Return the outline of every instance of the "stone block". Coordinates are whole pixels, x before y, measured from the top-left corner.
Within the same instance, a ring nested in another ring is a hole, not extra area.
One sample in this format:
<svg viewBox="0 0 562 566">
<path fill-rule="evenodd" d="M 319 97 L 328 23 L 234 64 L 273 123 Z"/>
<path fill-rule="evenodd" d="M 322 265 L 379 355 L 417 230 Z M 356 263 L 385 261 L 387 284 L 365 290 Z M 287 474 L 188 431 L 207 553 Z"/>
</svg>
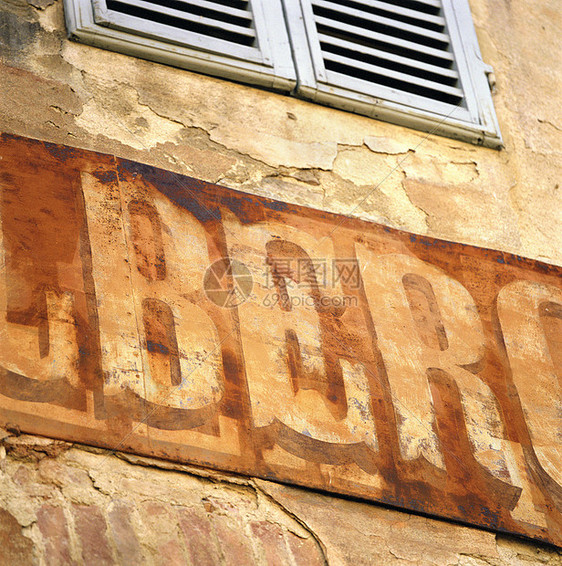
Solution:
<svg viewBox="0 0 562 566">
<path fill-rule="evenodd" d="M 131 502 L 118 501 L 113 504 L 108 512 L 108 523 L 117 552 L 118 560 L 122 563 L 137 564 L 141 564 L 142 558 L 142 554 L 140 544 L 132 524 L 132 512 L 133 506 Z"/>
<path fill-rule="evenodd" d="M 219 563 L 219 550 L 217 546 L 211 523 L 208 518 L 203 512 L 196 509 L 191 509 L 185 508 L 178 511 L 179 523 L 192 563 L 199 566 L 212 566 Z"/>
<path fill-rule="evenodd" d="M 251 530 L 253 534 L 258 540 L 261 547 L 262 547 L 265 559 L 268 566 L 289 566 L 291 562 L 287 546 L 282 528 L 278 525 L 267 521 L 255 521 L 251 523 Z"/>
<path fill-rule="evenodd" d="M 31 564 L 33 560 L 33 544 L 31 540 L 22 534 L 22 529 L 15 517 L 5 510 L 0 508 L 0 563 L 7 566 L 13 564 L 21 565 Z"/>
<path fill-rule="evenodd" d="M 74 504 L 72 507 L 75 525 L 75 529 L 80 541 L 82 549 L 82 557 L 85 566 L 99 566 L 110 565 L 114 563 L 112 553 L 107 538 L 107 532 L 106 523 L 99 508 L 95 506 L 83 505 L 78 505 Z"/>
<path fill-rule="evenodd" d="M 222 515 L 213 517 L 213 523 L 221 551 L 225 566 L 236 566 L 254 563 L 254 557 L 246 534 L 243 529 L 243 526 L 239 524 L 233 524 L 226 516 Z"/>
<path fill-rule="evenodd" d="M 37 523 L 44 540 L 45 560 L 48 565 L 58 566 L 72 563 L 70 551 L 70 545 L 69 536 L 66 519 L 62 508 L 48 504 L 44 504 L 37 512 Z"/>
</svg>

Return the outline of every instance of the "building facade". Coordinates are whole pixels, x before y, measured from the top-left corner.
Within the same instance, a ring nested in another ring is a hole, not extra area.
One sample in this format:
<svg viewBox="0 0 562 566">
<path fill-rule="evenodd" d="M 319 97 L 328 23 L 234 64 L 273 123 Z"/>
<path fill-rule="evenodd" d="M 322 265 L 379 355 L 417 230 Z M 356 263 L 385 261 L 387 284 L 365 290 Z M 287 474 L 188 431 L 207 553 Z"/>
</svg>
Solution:
<svg viewBox="0 0 562 566">
<path fill-rule="evenodd" d="M 493 67 L 495 80 L 493 101 L 505 148 L 497 150 L 408 128 L 281 94 L 105 50 L 68 39 L 61 0 L 1 0 L 0 9 L 0 132 L 97 152 L 137 162 L 257 196 L 371 222 L 421 236 L 505 252 L 562 267 L 562 210 L 558 176 L 561 151 L 558 48 L 562 16 L 556 2 L 472 0 L 470 5 L 483 59 Z M 234 474 L 229 466 L 201 467 L 172 458 L 160 459 L 124 451 L 119 442 L 79 442 L 53 429 L 40 437 L 23 422 L 4 416 L 0 478 L 0 529 L 5 563 L 78 564 L 146 563 L 211 564 L 558 564 L 562 560 L 559 549 L 546 543 L 499 532 L 490 524 L 485 529 L 428 515 L 422 500 L 420 514 L 370 501 L 350 492 L 346 497 L 287 484 L 303 484 L 296 473 L 277 484 L 264 474 Z M 531 497 L 519 510 L 522 523 L 538 525 L 545 501 Z M 560 452 L 554 452 L 548 471 L 553 482 L 560 479 Z M 561 520 L 550 518 L 544 529 L 560 540 Z M 562 406 L 561 386 L 552 390 L 553 406 Z M 20 165 L 34 171 L 32 153 Z M 62 235 L 53 258 L 65 246 Z M 554 322 L 554 343 L 561 324 Z M 3 177 L 5 194 L 10 180 Z"/>
</svg>

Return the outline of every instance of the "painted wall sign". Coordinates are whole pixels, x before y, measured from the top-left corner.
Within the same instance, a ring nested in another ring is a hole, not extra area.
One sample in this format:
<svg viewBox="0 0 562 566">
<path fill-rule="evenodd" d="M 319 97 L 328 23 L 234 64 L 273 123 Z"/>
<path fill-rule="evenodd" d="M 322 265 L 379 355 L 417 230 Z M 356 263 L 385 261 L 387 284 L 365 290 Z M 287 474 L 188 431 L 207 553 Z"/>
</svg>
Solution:
<svg viewBox="0 0 562 566">
<path fill-rule="evenodd" d="M 503 253 L 427 238 L 352 219 L 252 196 L 114 157 L 6 135 L 0 138 L 0 412 L 2 424 L 30 432 L 270 478 L 364 498 L 562 544 L 562 268 Z"/>
</svg>

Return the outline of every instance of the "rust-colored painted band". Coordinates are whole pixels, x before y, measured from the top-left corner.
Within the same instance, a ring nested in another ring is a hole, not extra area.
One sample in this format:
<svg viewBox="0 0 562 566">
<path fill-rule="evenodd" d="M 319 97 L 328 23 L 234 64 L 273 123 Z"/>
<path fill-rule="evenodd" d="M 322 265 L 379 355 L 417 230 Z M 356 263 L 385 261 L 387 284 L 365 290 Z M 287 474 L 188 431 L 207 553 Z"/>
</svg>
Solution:
<svg viewBox="0 0 562 566">
<path fill-rule="evenodd" d="M 547 541 L 562 547 L 562 269 L 505 253 L 432 239 L 353 219 L 253 196 L 118 158 L 4 134 L 0 141 L 0 424 L 28 432 L 254 475 L 367 499 Z"/>
</svg>

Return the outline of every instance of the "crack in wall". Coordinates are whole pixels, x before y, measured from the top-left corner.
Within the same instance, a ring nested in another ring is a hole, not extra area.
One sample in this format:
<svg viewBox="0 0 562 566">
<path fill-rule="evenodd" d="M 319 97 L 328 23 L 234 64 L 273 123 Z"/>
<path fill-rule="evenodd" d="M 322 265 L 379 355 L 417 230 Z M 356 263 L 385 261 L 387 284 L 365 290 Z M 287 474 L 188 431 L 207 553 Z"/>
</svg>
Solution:
<svg viewBox="0 0 562 566">
<path fill-rule="evenodd" d="M 321 553 L 325 566 L 329 565 L 326 546 L 325 545 L 320 538 L 306 522 L 306 521 L 291 511 L 272 495 L 261 488 L 252 479 L 252 484 L 254 488 L 273 504 L 279 508 L 282 512 L 291 518 L 297 523 L 312 537 Z"/>
</svg>

